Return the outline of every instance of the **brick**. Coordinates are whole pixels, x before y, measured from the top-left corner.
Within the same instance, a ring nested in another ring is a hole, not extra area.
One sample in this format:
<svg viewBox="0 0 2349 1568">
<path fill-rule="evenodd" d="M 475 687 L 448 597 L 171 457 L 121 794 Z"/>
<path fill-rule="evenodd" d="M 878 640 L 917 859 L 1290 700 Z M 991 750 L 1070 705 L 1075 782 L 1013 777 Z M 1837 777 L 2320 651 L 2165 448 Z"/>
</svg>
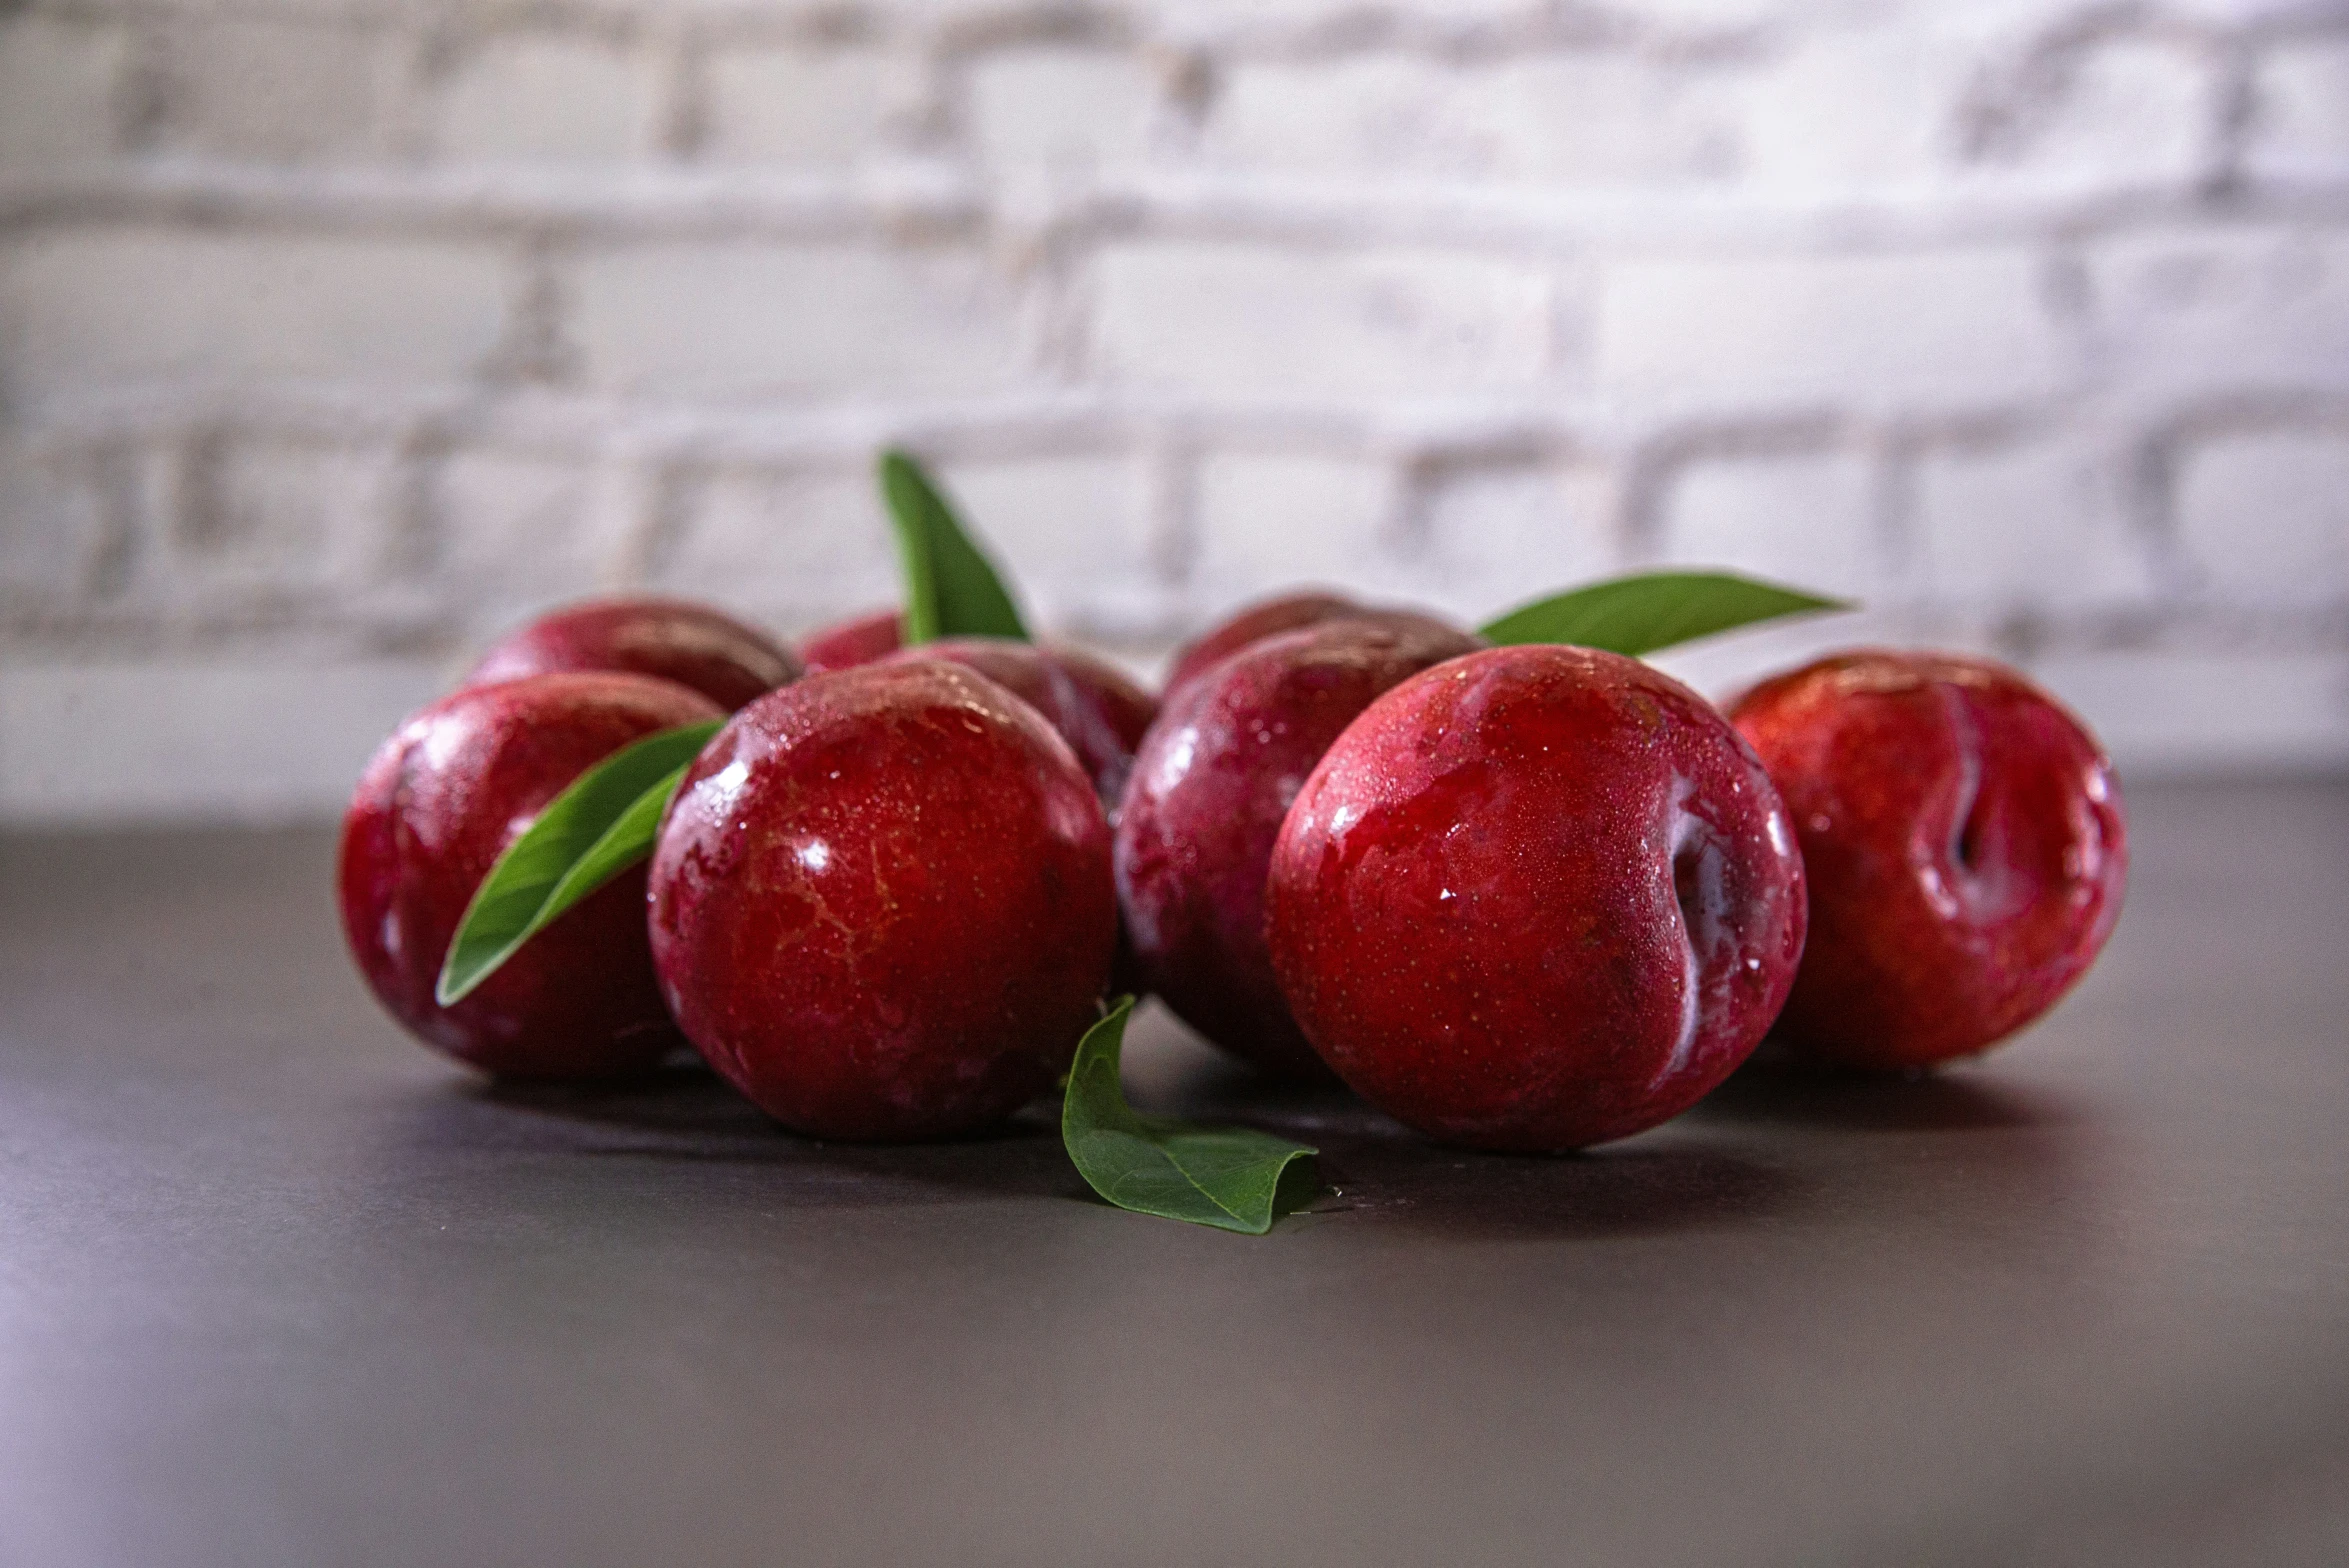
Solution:
<svg viewBox="0 0 2349 1568">
<path fill-rule="evenodd" d="M 437 89 L 437 153 L 447 161 L 622 161 L 648 153 L 656 140 L 662 90 L 660 63 L 648 53 L 590 39 L 521 35 L 497 36 L 465 54 Z"/>
<path fill-rule="evenodd" d="M 1427 535 L 1426 574 L 1416 596 L 1476 625 L 1534 597 L 1612 573 L 1618 565 L 1614 529 L 1615 485 L 1605 471 L 1582 465 L 1529 463 L 1468 467 L 1446 471 L 1432 479 L 1421 505 Z"/>
<path fill-rule="evenodd" d="M 2335 180 L 2349 174 L 2349 40 L 2277 47 L 2259 62 L 2254 79 L 2253 116 L 2244 153 L 2245 166 L 2255 177 L 2284 180 Z"/>
<path fill-rule="evenodd" d="M 201 449 L 192 457 L 181 486 L 179 514 L 169 533 L 174 580 L 205 592 L 327 593 L 370 585 L 386 563 L 390 466 L 384 454 L 304 441 L 241 438 Z"/>
<path fill-rule="evenodd" d="M 2265 22 L 2283 22 L 2301 25 L 2325 16 L 2330 0 L 2168 0 L 2163 13 L 2194 21 L 2236 26 Z"/>
<path fill-rule="evenodd" d="M 1542 10 L 1537 0 L 1386 0 L 1368 7 L 1360 0 L 1159 0 L 1147 8 L 1150 36 L 1187 44 L 1211 46 L 1251 41 L 1317 40 L 1360 24 L 1366 14 L 1421 32 L 1433 28 L 1461 29 L 1522 20 Z"/>
<path fill-rule="evenodd" d="M 1982 451 L 1934 452 L 1921 458 L 1915 471 L 1916 547 L 1923 588 L 1934 600 L 1994 610 L 2063 608 L 2145 600 L 2154 589 L 2145 555 L 2129 532 L 2111 469 L 2095 454 L 2054 442 Z"/>
<path fill-rule="evenodd" d="M 580 260 L 575 273 L 576 335 L 593 379 L 602 384 L 655 394 L 731 396 L 788 395 L 944 395 L 999 388 L 1017 380 L 1023 362 L 1018 299 L 975 253 L 958 249 L 886 250 L 851 244 L 784 246 L 721 242 L 643 245 Z"/>
<path fill-rule="evenodd" d="M 990 170 L 1068 175 L 1128 168 L 1146 160 L 1160 97 L 1153 71 L 1133 55 L 1051 48 L 986 55 L 969 69 L 968 90 L 973 134 L 982 158 Z"/>
<path fill-rule="evenodd" d="M 109 538 L 107 508 L 98 475 L 87 454 L 31 449 L 23 442 L 0 439 L 0 603 L 22 603 L 42 613 L 57 613 L 72 606 L 93 588 Z"/>
<path fill-rule="evenodd" d="M 304 22 L 213 20 L 171 28 L 156 56 L 158 119 L 152 133 L 156 145 L 172 150 L 269 163 L 335 160 L 381 154 L 387 145 L 392 113 L 409 61 L 407 47 L 391 33 Z"/>
<path fill-rule="evenodd" d="M 507 280 L 503 262 L 484 249 L 424 242 L 134 230 L 39 236 L 0 256 L 0 373 L 12 393 L 40 398 L 159 382 L 315 381 L 369 386 L 453 380 L 470 376 L 497 344 L 505 316 Z"/>
<path fill-rule="evenodd" d="M 435 566 L 447 595 L 473 606 L 475 622 L 490 633 L 559 602 L 610 587 L 625 545 L 629 518 L 613 501 L 599 468 L 585 461 L 488 450 L 460 450 L 436 463 L 429 484 Z"/>
<path fill-rule="evenodd" d="M 1739 569 L 1809 589 L 1840 595 L 1864 595 L 1880 586 L 1885 576 L 1875 517 L 1875 488 L 1871 463 L 1856 454 L 1716 458 L 1693 463 L 1677 475 L 1666 496 L 1662 536 L 1668 560 L 1679 564 Z"/>
<path fill-rule="evenodd" d="M 892 123 L 918 88 L 917 63 L 867 49 L 739 48 L 714 54 L 707 65 L 708 103 L 703 155 L 718 161 L 769 164 L 791 169 L 844 170 L 887 149 Z"/>
<path fill-rule="evenodd" d="M 942 477 L 974 526 L 981 531 L 1016 582 L 1032 618 L 1044 625 L 1120 619 L 1118 612 L 1152 597 L 1152 543 L 1149 481 L 1139 462 L 1117 457 L 1051 456 L 949 464 Z"/>
<path fill-rule="evenodd" d="M 2165 775 L 2309 768 L 2336 769 L 2349 761 L 2349 659 L 2339 654 L 2113 652 L 2069 655 L 2035 662 L 2030 671 L 2097 732 L 2126 782 Z"/>
<path fill-rule="evenodd" d="M 2089 271 L 2098 354 L 2112 374 L 2145 389 L 2334 388 L 2349 386 L 2349 229 L 2241 227 L 2159 233 L 2110 242 L 2090 254 Z"/>
<path fill-rule="evenodd" d="M 114 105 L 126 53 L 126 35 L 121 27 L 88 25 L 33 16 L 0 20 L 0 171 L 35 171 L 92 163 L 109 157 L 115 146 Z"/>
<path fill-rule="evenodd" d="M 2192 450 L 2177 480 L 2176 519 L 2179 542 L 2212 593 L 2250 606 L 2349 603 L 2349 437 L 2295 432 L 2242 434 L 2209 441 Z"/>
<path fill-rule="evenodd" d="M 1386 464 L 1344 457 L 1227 451 L 1203 459 L 1197 478 L 1198 551 L 1192 576 L 1201 601 L 1222 606 L 1298 584 L 1329 584 L 1382 593 L 1409 591 L 1408 575 L 1389 548 L 1398 502 L 1394 473 Z"/>
<path fill-rule="evenodd" d="M 1542 378 L 1548 357 L 1550 286 L 1538 269 L 1470 256 L 1422 252 L 1331 254 L 1218 244 L 1155 244 L 1110 247 L 1098 261 L 1092 357 L 1095 369 L 1114 380 L 1244 397 L 1364 399 L 1417 398 L 1526 387 Z"/>
<path fill-rule="evenodd" d="M 1799 15 L 1808 9 L 1808 0 L 1623 0 L 1613 9 L 1630 16 L 1698 32 L 1749 28 L 1759 24 L 1786 19 L 1790 13 Z"/>
<path fill-rule="evenodd" d="M 1458 65 L 1418 55 L 1370 55 L 1307 63 L 1269 63 L 1235 68 L 1215 99 L 1202 145 L 1206 156 L 1229 169 L 1297 174 L 1584 185 L 1681 180 L 1726 172 L 1732 127 L 1724 105 L 1705 92 L 1705 72 L 1670 68 L 1633 56 L 1550 56 Z"/>
<path fill-rule="evenodd" d="M 1981 63 L 1981 49 L 1936 27 L 1901 27 L 1809 36 L 1752 78 L 1740 94 L 1743 177 L 1758 191 L 1796 196 L 1844 190 L 1928 188 L 1947 181 L 1953 169 L 1955 113 Z"/>
<path fill-rule="evenodd" d="M 425 661 L 318 666 L 249 660 L 216 662 L 11 663 L 0 671 L 0 821 L 46 824 L 212 821 L 330 821 L 339 813 L 366 758 L 403 716 L 436 695 L 445 673 Z"/>
<path fill-rule="evenodd" d="M 2046 394 L 2064 374 L 2062 349 L 2042 300 L 2035 261 L 2017 248 L 1914 253 L 1619 262 L 1603 270 L 1598 311 L 1598 369 L 1603 391 L 1637 404 L 1732 406 L 1764 404 L 1873 408 L 1977 405 Z"/>
<path fill-rule="evenodd" d="M 2052 103 L 2023 105 L 2017 130 L 1994 140 L 1989 150 L 1992 160 L 2033 181 L 2094 188 L 2187 184 L 2206 172 L 2214 156 L 2217 107 L 2214 88 L 2201 55 L 2182 46 L 2126 39 L 2096 47 L 2076 62 L 2056 90 Z"/>
<path fill-rule="evenodd" d="M 694 487 L 678 539 L 660 563 L 652 584 L 666 590 L 695 594 L 795 634 L 849 614 L 898 602 L 899 582 L 891 534 L 870 475 L 862 470 L 728 470 L 711 474 Z"/>
</svg>

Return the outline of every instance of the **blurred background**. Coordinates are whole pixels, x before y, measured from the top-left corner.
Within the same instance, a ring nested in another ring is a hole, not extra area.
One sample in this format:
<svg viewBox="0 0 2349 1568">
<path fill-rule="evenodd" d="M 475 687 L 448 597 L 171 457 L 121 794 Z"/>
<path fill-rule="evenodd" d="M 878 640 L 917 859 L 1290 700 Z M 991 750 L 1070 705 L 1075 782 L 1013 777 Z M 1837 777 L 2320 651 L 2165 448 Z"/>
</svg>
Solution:
<svg viewBox="0 0 2349 1568">
<path fill-rule="evenodd" d="M 496 631 L 550 602 L 624 586 L 704 596 L 790 634 L 893 598 L 893 563 L 869 473 L 876 445 L 903 441 L 934 461 L 1049 624 L 1150 671 L 1178 638 L 1247 596 L 1308 579 L 1483 617 L 1548 587 L 1653 562 L 1725 564 L 1865 599 L 1866 614 L 1726 639 L 1669 662 L 1713 693 L 1821 647 L 1880 638 L 1988 650 L 2028 666 L 2099 726 L 2128 775 L 2349 766 L 2349 6 L 2333 0 L 1568 0 L 846 0 L 0 0 L 0 823 L 308 818 L 335 812 L 370 747 Z"/>
</svg>

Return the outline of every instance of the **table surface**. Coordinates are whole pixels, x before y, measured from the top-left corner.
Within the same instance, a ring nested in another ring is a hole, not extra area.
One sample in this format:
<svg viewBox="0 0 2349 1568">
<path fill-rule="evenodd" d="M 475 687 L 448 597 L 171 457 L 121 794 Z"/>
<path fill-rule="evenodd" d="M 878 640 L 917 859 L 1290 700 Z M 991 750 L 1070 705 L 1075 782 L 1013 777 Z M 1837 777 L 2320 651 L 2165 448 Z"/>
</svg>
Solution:
<svg viewBox="0 0 2349 1568">
<path fill-rule="evenodd" d="M 619 1097 L 489 1090 L 406 1041 L 369 1003 L 340 952 L 320 834 L 15 838 L 0 847 L 0 1560 L 12 1565 L 696 1564 L 2335 1563 L 2349 1561 L 2349 1135 L 2349 787 L 2307 784 L 2141 790 L 2132 902 L 2103 964 L 2042 1026 L 1990 1059 L 1916 1082 L 1744 1075 L 1676 1124 L 1581 1158 L 1484 1158 L 1431 1147 L 1336 1094 L 1266 1098 L 1153 1009 L 1129 1051 L 1139 1099 L 1250 1119 L 1318 1141 L 1335 1194 L 1257 1239 L 1134 1217 L 1090 1201 L 1041 1114 L 985 1140 L 910 1149 L 823 1147 L 784 1135 L 697 1071 Z"/>
</svg>

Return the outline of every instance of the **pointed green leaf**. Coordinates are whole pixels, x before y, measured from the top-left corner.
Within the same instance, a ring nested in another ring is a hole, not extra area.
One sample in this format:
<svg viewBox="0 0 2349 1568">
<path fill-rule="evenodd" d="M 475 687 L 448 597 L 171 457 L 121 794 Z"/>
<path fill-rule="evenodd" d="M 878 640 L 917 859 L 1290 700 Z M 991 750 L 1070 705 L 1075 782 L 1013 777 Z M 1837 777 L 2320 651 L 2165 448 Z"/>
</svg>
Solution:
<svg viewBox="0 0 2349 1568">
<path fill-rule="evenodd" d="M 1028 640 L 1028 633 L 1003 580 L 919 463 L 905 452 L 885 451 L 880 460 L 881 486 L 895 526 L 905 584 L 904 641 L 909 646 L 955 636 L 996 636 Z"/>
<path fill-rule="evenodd" d="M 1265 1234 L 1274 1222 L 1281 1177 L 1293 1161 L 1317 1154 L 1316 1149 L 1246 1128 L 1199 1128 L 1176 1120 L 1141 1116 L 1132 1110 L 1123 1093 L 1119 1070 L 1124 1031 L 1135 1005 L 1132 997 L 1123 998 L 1082 1039 L 1068 1080 L 1063 1113 L 1064 1143 L 1075 1166 L 1097 1193 L 1121 1209 L 1251 1234 Z"/>
<path fill-rule="evenodd" d="M 453 1005 L 481 984 L 534 935 L 623 870 L 650 853 L 663 810 L 691 762 L 723 722 L 714 720 L 658 732 L 611 754 L 574 781 L 507 847 L 473 896 L 453 938 L 435 987 L 441 1006 Z"/>
<path fill-rule="evenodd" d="M 1636 656 L 1747 625 L 1794 615 L 1855 608 L 1852 604 L 1728 573 L 1660 572 L 1612 579 L 1539 600 L 1508 613 L 1480 629 L 1495 644 L 1560 643 Z"/>
</svg>

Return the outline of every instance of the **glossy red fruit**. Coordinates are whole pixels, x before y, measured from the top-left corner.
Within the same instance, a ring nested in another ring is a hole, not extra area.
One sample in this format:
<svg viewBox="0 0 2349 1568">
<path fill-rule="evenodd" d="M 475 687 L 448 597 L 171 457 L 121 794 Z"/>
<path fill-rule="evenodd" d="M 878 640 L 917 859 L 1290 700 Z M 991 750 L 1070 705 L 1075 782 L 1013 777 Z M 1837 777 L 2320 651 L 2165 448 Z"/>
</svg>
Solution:
<svg viewBox="0 0 2349 1568">
<path fill-rule="evenodd" d="M 895 608 L 874 611 L 818 630 L 800 641 L 798 652 L 808 674 L 823 673 L 870 663 L 898 649 L 902 644 L 902 612 Z"/>
<path fill-rule="evenodd" d="M 1100 795 L 1113 814 L 1123 794 L 1136 750 L 1160 711 L 1157 697 L 1107 661 L 1065 644 L 1047 643 L 1045 649 L 1067 678 L 1075 702 L 1069 717 L 1069 730 L 1083 738 L 1071 738 L 1081 757 L 1100 760 L 1092 768 Z"/>
<path fill-rule="evenodd" d="M 505 849 L 565 787 L 606 755 L 657 731 L 723 716 L 716 703 L 674 683 L 626 674 L 550 674 L 462 690 L 414 714 L 378 749 L 359 782 L 344 823 L 337 873 L 345 940 L 381 1004 L 415 1035 L 471 1066 L 496 1076 L 527 1079 L 592 1078 L 648 1067 L 681 1042 L 657 992 L 644 930 L 645 877 L 641 868 L 623 874 L 556 920 L 462 1001 L 445 1009 L 434 1000 L 434 986 L 450 941 L 479 884 Z"/>
<path fill-rule="evenodd" d="M 978 671 L 1035 708 L 1072 747 L 1107 810 L 1115 807 L 1131 768 L 1133 752 L 1155 709 L 1147 696 L 1115 670 L 1085 656 L 1009 638 L 967 637 L 942 639 L 891 653 L 874 663 L 897 664 L 927 659 L 947 662 Z"/>
<path fill-rule="evenodd" d="M 664 994 L 684 1030 L 713 1066 L 779 1122 L 815 1137 L 908 1141 L 950 1135 L 996 1122 L 1051 1086 L 1097 1011 L 1116 930 L 1106 819 L 1071 751 L 1034 710 L 976 673 L 932 659 L 855 668 L 812 678 L 765 697 L 736 716 L 689 770 L 660 832 L 651 868 L 651 943 Z"/>
<path fill-rule="evenodd" d="M 1264 639 L 1218 663 L 1181 691 L 1142 744 L 1116 828 L 1115 853 L 1121 906 L 1143 977 L 1189 1025 L 1223 1048 L 1283 1077 L 1327 1076 L 1329 1070 L 1298 1028 L 1280 988 L 1265 939 L 1264 886 L 1276 835 L 1304 780 L 1332 743 L 1376 697 L 1422 669 L 1483 647 L 1480 639 L 1448 628 L 1340 620 Z"/>
<path fill-rule="evenodd" d="M 1831 657 L 1763 683 L 1734 705 L 1733 716 L 1776 780 L 1800 839 L 1811 883 L 1810 943 L 1776 1036 L 1795 1056 L 1882 1070 L 1921 1067 L 1984 1049 L 2040 1016 L 2088 969 L 2112 931 L 2123 901 L 2127 861 L 2126 818 L 2119 784 L 2096 741 L 2074 717 L 2017 672 L 1991 661 L 1938 654 L 1864 650 Z"/>
<path fill-rule="evenodd" d="M 1632 658 L 1560 646 L 1516 646 L 1472 654 L 1414 676 L 1379 699 L 1334 744 L 1304 786 L 1277 839 L 1268 882 L 1268 928 L 1275 967 L 1306 1037 L 1353 1088 L 1390 1114 L 1442 1140 L 1494 1150 L 1561 1151 L 1631 1135 L 1679 1113 L 1728 1075 L 1758 1044 L 1789 989 L 1804 937 L 1803 873 L 1790 826 L 1763 767 L 1722 717 L 1687 688 Z"/>
<path fill-rule="evenodd" d="M 617 597 L 581 603 L 551 612 L 493 644 L 466 678 L 465 685 L 479 685 L 548 673 L 603 671 L 633 673 L 666 679 L 699 692 L 730 711 L 799 676 L 800 662 L 790 650 L 760 631 L 710 607 L 686 601 L 653 597 Z"/>
<path fill-rule="evenodd" d="M 1163 686 L 1163 699 L 1169 699 L 1188 682 L 1226 658 L 1263 639 L 1335 619 L 1362 613 L 1364 607 L 1351 598 L 1328 592 L 1306 590 L 1250 603 L 1175 652 Z"/>
</svg>

